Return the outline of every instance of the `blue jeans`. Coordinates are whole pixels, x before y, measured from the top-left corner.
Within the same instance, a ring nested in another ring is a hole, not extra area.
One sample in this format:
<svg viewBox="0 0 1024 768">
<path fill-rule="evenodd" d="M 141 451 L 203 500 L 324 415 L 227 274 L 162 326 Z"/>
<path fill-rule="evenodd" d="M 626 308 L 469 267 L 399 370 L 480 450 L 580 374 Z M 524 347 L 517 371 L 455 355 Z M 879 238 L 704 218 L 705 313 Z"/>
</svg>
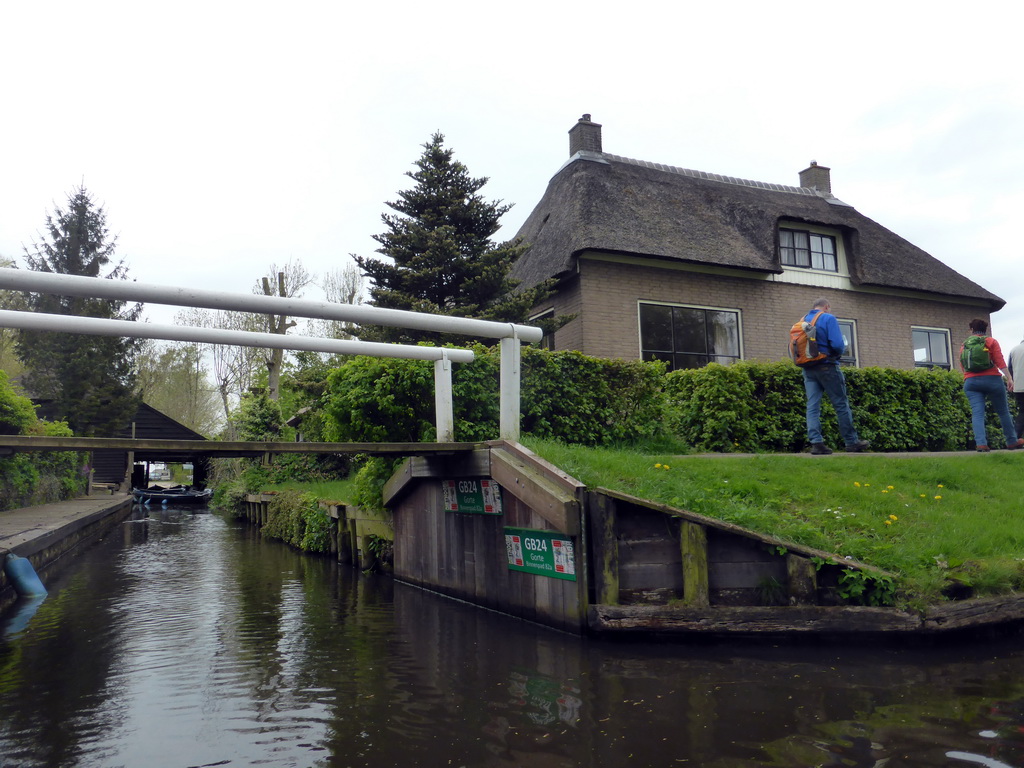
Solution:
<svg viewBox="0 0 1024 768">
<path fill-rule="evenodd" d="M 852 413 L 848 400 L 844 375 L 838 364 L 824 363 L 819 365 L 802 369 L 807 400 L 806 417 L 808 440 L 812 443 L 823 443 L 820 416 L 820 408 L 823 393 L 827 395 L 837 415 L 841 434 L 845 443 L 849 445 L 858 442 L 859 436 L 853 424 Z"/>
<path fill-rule="evenodd" d="M 1017 442 L 1017 436 L 1013 421 L 1009 411 L 1005 383 L 1000 375 L 984 375 L 965 378 L 963 388 L 971 408 L 972 416 L 972 427 L 976 445 L 988 445 L 985 424 L 985 406 L 986 400 L 991 403 L 1000 422 L 1007 445 Z"/>
</svg>

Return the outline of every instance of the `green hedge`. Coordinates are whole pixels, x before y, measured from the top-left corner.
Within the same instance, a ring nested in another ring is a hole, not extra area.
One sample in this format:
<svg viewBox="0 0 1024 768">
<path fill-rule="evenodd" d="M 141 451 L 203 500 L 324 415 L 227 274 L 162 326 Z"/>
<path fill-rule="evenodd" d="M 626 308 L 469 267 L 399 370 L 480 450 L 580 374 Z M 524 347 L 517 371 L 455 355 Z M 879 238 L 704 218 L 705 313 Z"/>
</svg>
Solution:
<svg viewBox="0 0 1024 768">
<path fill-rule="evenodd" d="M 525 347 L 521 366 L 521 396 L 522 426 L 524 433 L 589 445 L 610 445 L 650 438 L 663 432 L 666 413 L 663 392 L 664 368 L 659 364 L 600 359 L 573 352 L 549 352 Z M 436 438 L 433 362 L 357 357 L 330 373 L 324 405 L 325 416 L 324 435 L 327 440 L 410 442 L 430 441 Z M 468 441 L 491 439 L 498 437 L 500 355 L 496 347 L 475 346 L 475 361 L 454 366 L 452 380 L 456 439 Z"/>
<path fill-rule="evenodd" d="M 60 501 L 84 494 L 87 488 L 88 474 L 88 454 L 66 451 L 16 453 L 6 457 L 0 457 L 0 511 Z M 22 433 L 46 436 L 71 436 L 73 431 L 63 422 L 52 423 L 36 420 L 32 411 L 33 421 Z"/>
<path fill-rule="evenodd" d="M 521 375 L 522 434 L 596 447 L 666 439 L 700 452 L 796 452 L 806 449 L 805 398 L 801 371 L 790 362 L 718 364 L 666 373 L 662 364 L 592 358 L 576 352 L 551 352 L 525 347 Z M 879 451 L 952 451 L 973 447 L 969 409 L 958 372 L 922 369 L 844 368 L 857 430 Z M 355 357 L 330 374 L 323 405 L 326 440 L 411 442 L 435 440 L 433 366 L 430 362 Z M 469 441 L 491 439 L 498 435 L 498 398 L 500 359 L 496 348 L 475 347 L 476 360 L 452 368 L 456 439 Z M 835 414 L 826 398 L 822 407 L 823 431 L 827 444 L 841 445 Z M 1002 444 L 995 415 L 989 414 L 992 445 Z"/>
<path fill-rule="evenodd" d="M 805 411 L 806 405 L 801 371 L 790 362 L 766 363 L 740 362 L 730 366 L 712 364 L 700 369 L 679 370 L 665 375 L 665 389 L 677 419 L 671 431 L 695 450 L 721 452 L 751 451 L 796 452 L 806 447 Z M 969 406 L 962 390 L 962 376 L 956 372 L 923 369 L 903 370 L 878 368 L 844 369 L 855 425 L 863 438 L 871 439 L 875 451 L 952 451 L 973 447 Z M 825 397 L 821 408 L 824 442 L 834 446 L 842 443 L 833 409 Z M 990 434 L 1000 435 L 994 415 L 989 413 Z M 992 445 L 1001 445 L 1002 437 L 993 440 Z"/>
</svg>

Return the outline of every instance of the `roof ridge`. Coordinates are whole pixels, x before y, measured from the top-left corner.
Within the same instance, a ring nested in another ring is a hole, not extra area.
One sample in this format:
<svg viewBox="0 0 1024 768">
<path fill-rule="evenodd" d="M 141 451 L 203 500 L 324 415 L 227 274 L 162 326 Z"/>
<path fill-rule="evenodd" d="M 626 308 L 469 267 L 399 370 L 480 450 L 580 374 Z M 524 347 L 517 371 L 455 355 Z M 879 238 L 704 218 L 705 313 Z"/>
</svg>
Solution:
<svg viewBox="0 0 1024 768">
<path fill-rule="evenodd" d="M 818 197 L 826 199 L 835 199 L 833 194 L 820 191 L 814 188 L 791 186 L 745 179 L 689 169 L 614 155 L 601 152 L 601 156 L 610 160 L 675 174 L 683 175 L 695 178 L 748 187 Z"/>
</svg>

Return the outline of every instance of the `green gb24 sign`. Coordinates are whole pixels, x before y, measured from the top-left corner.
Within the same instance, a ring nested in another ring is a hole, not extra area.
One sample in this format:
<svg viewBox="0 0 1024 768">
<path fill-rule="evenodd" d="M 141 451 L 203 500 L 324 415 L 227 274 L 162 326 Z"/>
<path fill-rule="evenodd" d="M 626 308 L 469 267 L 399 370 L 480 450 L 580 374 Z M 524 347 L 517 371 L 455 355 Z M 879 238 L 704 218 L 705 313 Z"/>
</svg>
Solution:
<svg viewBox="0 0 1024 768">
<path fill-rule="evenodd" d="M 506 527 L 504 530 L 509 569 L 526 572 L 548 577 L 576 581 L 574 553 L 574 547 L 571 539 L 556 532 Z"/>
<path fill-rule="evenodd" d="M 443 480 L 442 485 L 444 507 L 446 511 L 464 513 L 489 514 L 498 515 L 502 514 L 500 486 L 491 479 L 479 479 L 470 478 L 455 480 Z"/>
</svg>

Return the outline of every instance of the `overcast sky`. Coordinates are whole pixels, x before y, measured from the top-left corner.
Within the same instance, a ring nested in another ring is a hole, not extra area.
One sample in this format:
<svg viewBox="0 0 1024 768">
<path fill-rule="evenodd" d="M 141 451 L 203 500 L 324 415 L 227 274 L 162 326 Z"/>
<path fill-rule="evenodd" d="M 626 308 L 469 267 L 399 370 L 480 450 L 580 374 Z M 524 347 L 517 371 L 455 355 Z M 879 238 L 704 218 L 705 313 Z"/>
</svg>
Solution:
<svg viewBox="0 0 1024 768">
<path fill-rule="evenodd" d="M 993 332 L 1006 349 L 1024 337 L 1024 279 L 1018 239 L 1024 200 L 1024 88 L 1020 38 L 1011 2 L 976 2 L 967 9 L 930 2 L 754 2 L 610 4 L 528 0 L 515 4 L 446 1 L 371 3 L 186 0 L 170 4 L 57 0 L 7 4 L 0 14 L 0 152 L 0 255 L 18 259 L 43 229 L 45 218 L 82 182 L 104 208 L 131 277 L 141 282 L 248 292 L 270 265 L 298 261 L 315 274 L 337 269 L 353 254 L 373 255 L 386 204 L 414 182 L 405 176 L 436 130 L 474 176 L 486 176 L 485 198 L 513 203 L 498 238 L 512 238 L 568 155 L 568 131 L 584 112 L 602 125 L 605 152 L 757 181 L 793 185 L 811 159 L 831 168 L 834 195 L 1008 301 L 993 318 Z M 155 322 L 170 322 L 173 311 L 150 304 L 145 314 Z"/>
</svg>

